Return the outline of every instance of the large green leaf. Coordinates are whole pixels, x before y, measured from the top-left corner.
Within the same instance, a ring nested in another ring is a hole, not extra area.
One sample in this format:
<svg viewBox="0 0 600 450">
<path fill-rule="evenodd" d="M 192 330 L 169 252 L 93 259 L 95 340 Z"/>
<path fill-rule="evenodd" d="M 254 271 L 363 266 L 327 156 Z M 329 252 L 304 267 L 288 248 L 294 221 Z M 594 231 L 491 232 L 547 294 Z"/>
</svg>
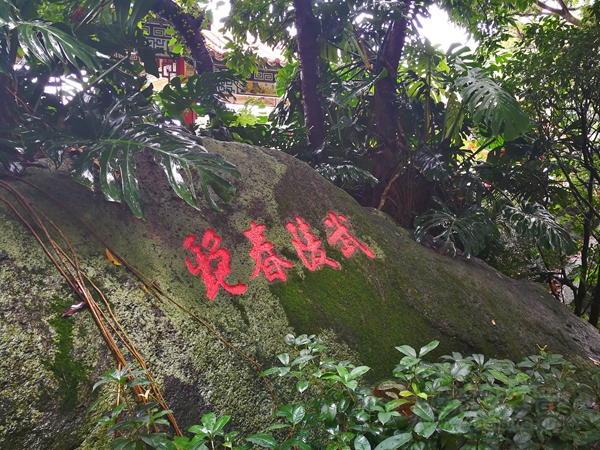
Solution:
<svg viewBox="0 0 600 450">
<path fill-rule="evenodd" d="M 146 72 L 158 77 L 159 75 L 154 51 L 148 43 L 144 34 L 141 23 L 153 7 L 155 2 L 146 0 L 113 0 L 114 7 L 104 9 L 100 16 L 100 23 L 96 25 L 94 35 L 94 44 L 108 54 L 118 53 L 125 54 L 135 51 L 143 64 Z"/>
<path fill-rule="evenodd" d="M 43 150 L 58 163 L 66 149 L 78 147 L 81 151 L 73 166 L 73 175 L 76 180 L 89 187 L 94 187 L 97 182 L 106 199 L 112 201 L 124 201 L 134 216 L 143 217 L 143 205 L 136 172 L 136 155 L 145 149 L 150 150 L 164 171 L 170 184 L 177 195 L 197 210 L 201 210 L 194 183 L 194 171 L 198 173 L 202 189 L 210 206 L 220 211 L 219 201 L 229 202 L 235 193 L 235 188 L 219 173 L 239 178 L 237 170 L 220 155 L 208 153 L 201 143 L 200 139 L 182 127 L 164 120 L 160 113 L 152 107 L 144 104 L 146 97 L 140 93 L 122 98 L 110 105 L 105 113 L 92 99 L 90 104 L 83 105 L 70 115 L 67 124 L 72 133 L 56 131 L 46 137 Z"/>
<path fill-rule="evenodd" d="M 456 399 L 454 399 L 445 404 L 441 409 L 439 413 L 438 419 L 441 421 L 453 411 L 461 405 L 461 401 Z"/>
<path fill-rule="evenodd" d="M 367 182 L 372 186 L 376 185 L 378 181 L 371 173 L 366 170 L 351 164 L 333 164 L 323 163 L 315 166 L 315 170 L 324 177 L 339 187 L 346 188 Z"/>
<path fill-rule="evenodd" d="M 442 139 L 449 139 L 452 145 L 458 145 L 463 143 L 460 135 L 465 115 L 464 114 L 464 104 L 459 99 L 456 93 L 453 92 L 450 96 L 447 103 L 442 134 Z"/>
<path fill-rule="evenodd" d="M 21 21 L 14 24 L 18 33 L 20 45 L 28 59 L 34 58 L 44 64 L 51 65 L 56 58 L 64 64 L 70 63 L 78 67 L 85 67 L 93 69 L 100 69 L 100 61 L 95 50 L 52 24 L 40 21 L 33 21 L 25 22 Z"/>
<path fill-rule="evenodd" d="M 503 131 L 506 140 L 513 140 L 529 128 L 529 118 L 521 109 L 515 98 L 494 81 L 488 77 L 483 69 L 474 68 L 468 70 L 466 75 L 458 78 L 455 83 L 461 89 L 461 96 L 467 104 L 474 121 L 478 123 L 483 123 L 489 126 L 494 136 Z"/>
<path fill-rule="evenodd" d="M 135 169 L 134 151 L 131 146 L 127 146 L 124 150 L 123 154 L 119 162 L 119 167 L 121 174 L 121 181 L 124 200 L 130 211 L 134 216 L 139 218 L 143 217 L 143 206 L 141 198 L 141 193 L 139 187 Z"/>
<path fill-rule="evenodd" d="M 396 435 L 392 436 L 386 439 L 380 443 L 375 448 L 375 450 L 393 450 L 399 447 L 412 440 L 412 433 L 403 433 Z"/>
<path fill-rule="evenodd" d="M 559 254 L 568 255 L 575 253 L 577 249 L 576 243 L 567 231 L 557 223 L 554 217 L 539 203 L 523 201 L 518 204 L 506 203 L 502 212 L 504 217 L 516 230 L 520 235 L 525 236 L 538 243 L 545 250 L 553 251 Z"/>
<path fill-rule="evenodd" d="M 464 421 L 463 418 L 455 416 L 446 421 L 439 423 L 439 429 L 447 433 L 454 434 L 466 434 L 469 430 L 469 424 Z"/>
<path fill-rule="evenodd" d="M 272 448 L 277 447 L 277 442 L 273 436 L 268 434 L 255 434 L 247 437 L 246 439 L 247 441 L 265 448 Z"/>
<path fill-rule="evenodd" d="M 368 440 L 365 436 L 361 435 L 360 435 L 355 438 L 354 442 L 354 446 L 355 450 L 371 450 L 371 446 Z"/>
<path fill-rule="evenodd" d="M 238 78 L 227 72 L 216 72 L 214 73 L 204 73 L 190 77 L 184 81 L 179 77 L 174 77 L 163 89 L 159 95 L 163 107 L 169 116 L 181 118 L 183 114 L 192 109 L 200 115 L 213 114 L 227 124 L 235 119 L 236 115 L 225 107 L 222 101 L 226 94 L 233 94 L 232 88 L 234 83 L 238 82 Z"/>
<path fill-rule="evenodd" d="M 434 422 L 420 422 L 415 425 L 414 431 L 419 435 L 422 436 L 427 439 L 435 432 L 437 428 L 437 424 Z"/>
<path fill-rule="evenodd" d="M 123 197 L 119 183 L 117 171 L 118 163 L 118 146 L 112 146 L 101 153 L 99 161 L 100 171 L 99 177 L 101 189 L 107 201 L 121 202 Z"/>
<path fill-rule="evenodd" d="M 8 1 L 0 1 L 0 26 L 6 26 L 12 28 L 16 22 L 16 9 L 12 2 Z"/>
<path fill-rule="evenodd" d="M 142 31 L 137 25 L 149 14 L 155 2 L 146 0 L 134 0 L 133 2 L 130 0 L 112 0 L 115 8 L 116 20 L 117 24 L 125 34 L 132 36 Z"/>
<path fill-rule="evenodd" d="M 215 193 L 215 194 L 224 201 L 228 202 L 232 199 L 235 192 L 235 188 L 231 184 L 221 177 L 211 171 L 207 171 L 200 167 L 196 167 L 200 174 L 201 184 L 204 195 L 212 208 L 218 211 L 222 211 L 209 189 L 210 186 Z"/>
<path fill-rule="evenodd" d="M 453 256 L 457 255 L 459 242 L 462 246 L 464 254 L 468 257 L 478 253 L 484 246 L 486 237 L 492 233 L 493 225 L 486 210 L 477 205 L 473 205 L 458 214 L 453 213 L 440 199 L 434 198 L 442 208 L 442 210 L 430 210 L 415 219 L 415 238 L 419 243 L 429 231 L 435 235 L 434 240 L 442 243 L 441 250 L 444 251 L 448 250 Z"/>
<path fill-rule="evenodd" d="M 453 172 L 447 157 L 438 152 L 434 153 L 423 151 L 416 151 L 413 155 L 414 164 L 428 180 L 442 182 L 446 181 L 452 176 Z"/>
<path fill-rule="evenodd" d="M 432 408 L 428 403 L 424 401 L 419 399 L 413 407 L 411 408 L 414 413 L 423 419 L 429 422 L 435 422 L 435 414 Z"/>
<path fill-rule="evenodd" d="M 189 167 L 185 161 L 179 161 L 169 155 L 163 155 L 159 162 L 164 171 L 171 186 L 178 196 L 197 209 L 197 201 L 196 194 L 193 183 L 189 183 L 188 180 L 191 180 L 191 175 L 189 171 Z M 187 179 L 182 176 L 182 170 L 187 175 Z"/>
<path fill-rule="evenodd" d="M 164 437 L 153 434 L 146 435 L 141 435 L 140 437 L 147 445 L 156 450 L 175 450 L 178 448 L 170 440 Z"/>
<path fill-rule="evenodd" d="M 423 356 L 437 348 L 439 344 L 439 341 L 435 340 L 430 342 L 424 346 L 419 350 L 419 357 L 422 358 Z"/>
<path fill-rule="evenodd" d="M 295 405 L 292 411 L 291 418 L 290 422 L 294 425 L 296 425 L 300 423 L 304 418 L 306 413 L 304 408 L 303 405 Z"/>
<path fill-rule="evenodd" d="M 340 89 L 332 98 L 328 99 L 342 107 L 346 106 L 352 101 L 365 95 L 371 91 L 377 82 L 386 77 L 388 73 L 385 67 L 378 76 L 369 78 L 351 83 L 349 82 L 344 85 L 344 89 Z"/>
</svg>

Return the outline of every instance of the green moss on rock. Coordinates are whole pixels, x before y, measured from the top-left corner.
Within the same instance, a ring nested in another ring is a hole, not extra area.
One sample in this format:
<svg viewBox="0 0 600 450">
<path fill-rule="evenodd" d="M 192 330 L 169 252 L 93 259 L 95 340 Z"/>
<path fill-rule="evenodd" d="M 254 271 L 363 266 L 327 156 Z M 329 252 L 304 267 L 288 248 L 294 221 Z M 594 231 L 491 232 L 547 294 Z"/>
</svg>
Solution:
<svg viewBox="0 0 600 450">
<path fill-rule="evenodd" d="M 374 264 L 363 254 L 351 260 L 346 260 L 338 251 L 328 251 L 328 256 L 340 262 L 341 269 L 337 270 L 325 267 L 314 272 L 306 271 L 303 278 L 296 274 L 292 274 L 286 283 L 273 283 L 270 289 L 281 302 L 294 329 L 299 333 L 318 334 L 324 330 L 331 329 L 351 347 L 357 350 L 362 362 L 374 369 L 369 374 L 374 380 L 390 373 L 391 369 L 395 364 L 393 348 L 401 343 L 399 336 L 406 334 L 414 334 L 421 330 L 423 341 L 433 337 L 431 331 L 418 314 L 405 304 L 398 302 L 387 302 L 386 298 L 376 295 L 377 287 L 372 284 L 372 280 L 359 275 L 367 270 L 363 265 Z M 390 315 L 397 319 L 391 322 Z"/>
<path fill-rule="evenodd" d="M 89 383 L 88 370 L 83 362 L 77 360 L 73 354 L 74 346 L 74 331 L 75 325 L 72 318 L 64 318 L 62 315 L 66 308 L 70 306 L 73 302 L 72 300 L 65 300 L 55 297 L 48 307 L 52 312 L 48 322 L 55 329 L 56 337 L 54 342 L 56 349 L 53 359 L 43 361 L 44 366 L 50 370 L 58 383 L 58 387 L 56 394 L 62 401 L 62 407 L 66 410 L 71 409 L 78 404 L 80 388 L 79 387 L 80 383 Z"/>
</svg>

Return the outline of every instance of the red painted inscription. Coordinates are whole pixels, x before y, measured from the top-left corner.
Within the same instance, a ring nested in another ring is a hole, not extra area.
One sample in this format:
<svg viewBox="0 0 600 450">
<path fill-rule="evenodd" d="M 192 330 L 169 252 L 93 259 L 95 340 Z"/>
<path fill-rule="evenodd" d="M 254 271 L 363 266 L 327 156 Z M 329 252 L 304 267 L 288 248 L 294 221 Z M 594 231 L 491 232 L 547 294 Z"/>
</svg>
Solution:
<svg viewBox="0 0 600 450">
<path fill-rule="evenodd" d="M 314 272 L 319 266 L 328 265 L 334 268 L 339 268 L 339 264 L 335 261 L 327 258 L 325 250 L 321 247 L 321 242 L 314 234 L 310 232 L 310 225 L 299 216 L 295 218 L 298 225 L 292 222 L 286 223 L 286 228 L 293 236 L 291 241 L 295 248 L 298 255 L 308 269 Z M 299 237 L 302 233 L 302 238 Z"/>
<path fill-rule="evenodd" d="M 284 283 L 287 279 L 285 269 L 293 267 L 292 263 L 284 259 L 277 256 L 274 251 L 274 247 L 272 243 L 267 241 L 264 235 L 265 226 L 261 224 L 257 225 L 253 220 L 249 229 L 243 232 L 253 245 L 249 254 L 255 261 L 255 265 L 252 278 L 255 278 L 262 271 L 270 282 L 280 278 Z"/>
<path fill-rule="evenodd" d="M 218 292 L 220 286 L 230 293 L 235 295 L 239 295 L 245 292 L 248 287 L 244 284 L 229 285 L 224 279 L 231 273 L 230 262 L 230 254 L 228 250 L 220 248 L 221 238 L 212 229 L 208 228 L 204 234 L 200 245 L 195 244 L 197 237 L 191 234 L 186 237 L 184 241 L 183 246 L 191 251 L 195 255 L 196 265 L 186 257 L 185 261 L 190 272 L 194 275 L 199 274 L 206 286 L 206 295 L 210 300 L 214 300 Z M 217 263 L 213 266 L 213 262 Z"/>
<path fill-rule="evenodd" d="M 375 258 L 375 256 L 366 243 L 362 243 L 350 234 L 347 226 L 341 223 L 348 221 L 347 217 L 329 212 L 327 218 L 323 221 L 327 227 L 334 229 L 328 238 L 329 245 L 336 246 L 339 242 L 341 245 L 340 249 L 345 258 L 350 258 L 353 254 L 356 248 L 358 248 L 371 258 Z"/>
<path fill-rule="evenodd" d="M 195 255 L 195 263 L 187 257 L 185 261 L 190 272 L 194 275 L 199 274 L 206 287 L 206 296 L 213 301 L 221 287 L 231 294 L 240 295 L 246 291 L 247 285 L 242 283 L 231 285 L 224 280 L 231 274 L 230 262 L 231 258 L 228 250 L 220 247 L 222 239 L 212 229 L 207 228 L 199 245 L 195 235 L 191 234 L 185 238 L 183 246 Z M 287 269 L 294 267 L 293 263 L 279 256 L 276 252 L 273 244 L 266 240 L 264 233 L 266 227 L 251 220 L 250 228 L 243 232 L 252 244 L 249 255 L 255 262 L 252 279 L 263 273 L 270 282 L 276 280 L 287 281 Z M 288 222 L 285 227 L 292 235 L 291 242 L 304 265 L 311 271 L 315 271 L 322 266 L 329 266 L 336 269 L 340 267 L 340 263 L 328 258 L 319 238 L 310 232 L 310 225 L 298 215 L 294 222 Z M 334 247 L 338 247 L 346 258 L 350 258 L 358 249 L 371 258 L 376 258 L 374 254 L 366 243 L 360 241 L 351 234 L 348 225 L 348 218 L 341 214 L 336 214 L 330 211 L 323 222 L 329 230 L 328 243 Z"/>
</svg>

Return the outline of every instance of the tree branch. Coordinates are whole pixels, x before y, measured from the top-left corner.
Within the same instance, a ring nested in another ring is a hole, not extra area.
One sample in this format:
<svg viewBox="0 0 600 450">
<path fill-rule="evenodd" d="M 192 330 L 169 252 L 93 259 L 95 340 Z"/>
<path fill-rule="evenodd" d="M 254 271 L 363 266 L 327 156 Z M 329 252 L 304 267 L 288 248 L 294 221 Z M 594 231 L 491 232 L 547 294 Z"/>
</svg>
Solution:
<svg viewBox="0 0 600 450">
<path fill-rule="evenodd" d="M 580 20 L 574 17 L 567 6 L 562 0 L 558 0 L 558 2 L 561 6 L 561 9 L 554 8 L 549 6 L 543 2 L 538 0 L 535 4 L 541 9 L 557 15 L 561 17 L 566 21 L 578 27 L 581 27 L 581 23 Z"/>
<path fill-rule="evenodd" d="M 157 0 L 152 8 L 153 12 L 168 21 L 172 23 L 174 28 L 177 32 L 184 40 L 194 62 L 194 68 L 198 74 L 206 72 L 214 72 L 212 58 L 206 46 L 204 38 L 201 33 L 201 26 L 204 16 L 204 11 L 197 17 L 185 12 L 172 0 Z"/>
</svg>

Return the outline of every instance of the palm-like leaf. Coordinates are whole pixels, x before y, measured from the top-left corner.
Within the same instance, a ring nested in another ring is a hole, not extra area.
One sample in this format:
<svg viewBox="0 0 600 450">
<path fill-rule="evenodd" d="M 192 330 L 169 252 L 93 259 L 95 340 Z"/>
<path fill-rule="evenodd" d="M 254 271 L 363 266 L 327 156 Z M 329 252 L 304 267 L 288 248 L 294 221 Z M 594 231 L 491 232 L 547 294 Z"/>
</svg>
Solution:
<svg viewBox="0 0 600 450">
<path fill-rule="evenodd" d="M 494 190 L 489 187 L 488 188 L 479 176 L 471 171 L 469 171 L 462 173 L 458 173 L 452 177 L 451 182 L 456 190 L 452 193 L 459 198 L 466 204 L 476 204 L 481 205 L 484 198 L 488 201 L 493 200 L 493 196 Z M 490 210 L 488 204 L 486 209 Z"/>
<path fill-rule="evenodd" d="M 93 103 L 81 106 L 67 122 L 72 133 L 56 133 L 51 140 L 46 141 L 44 151 L 58 165 L 66 149 L 75 147 L 83 150 L 73 166 L 73 176 L 79 182 L 91 188 L 98 186 L 108 201 L 124 202 L 135 217 L 143 217 L 143 208 L 136 170 L 136 154 L 145 149 L 150 149 L 157 158 L 176 194 L 196 209 L 201 210 L 194 186 L 192 169 L 197 170 L 202 190 L 208 202 L 214 208 L 220 211 L 215 196 L 228 203 L 236 191 L 228 181 L 221 177 L 219 173 L 240 177 L 234 166 L 219 155 L 208 153 L 197 136 L 191 134 L 184 128 L 165 121 L 157 110 L 150 106 L 139 106 L 138 102 L 146 100 L 143 95 L 137 94 L 115 102 L 105 114 L 101 114 Z"/>
<path fill-rule="evenodd" d="M 442 251 L 448 250 L 454 257 L 458 250 L 457 244 L 462 244 L 464 254 L 469 257 L 477 253 L 484 248 L 484 239 L 493 232 L 493 225 L 486 211 L 481 207 L 474 205 L 459 214 L 455 214 L 437 198 L 435 199 L 443 210 L 431 210 L 420 216 L 415 221 L 415 238 L 419 243 L 430 230 L 438 234 L 433 238 L 443 242 Z"/>
<path fill-rule="evenodd" d="M 53 24 L 39 20 L 25 21 L 20 18 L 18 12 L 12 3 L 6 0 L 0 0 L 0 26 L 12 31 L 17 39 L 26 59 L 40 62 L 50 66 L 56 59 L 65 64 L 69 63 L 77 67 L 85 67 L 96 69 L 100 67 L 100 63 L 96 50 L 81 42 L 71 35 L 68 27 Z M 12 67 L 1 64 L 0 69 L 8 75 L 12 71 Z"/>
<path fill-rule="evenodd" d="M 511 140 L 516 138 L 528 128 L 529 124 L 528 116 L 523 112 L 514 97 L 507 92 L 499 85 L 487 76 L 484 70 L 478 68 L 468 69 L 466 76 L 459 77 L 456 81 L 457 87 L 462 88 L 461 95 L 466 102 L 473 117 L 474 122 L 487 124 L 495 136 L 503 130 L 506 140 Z"/>
<path fill-rule="evenodd" d="M 452 145 L 460 146 L 462 143 L 461 134 L 460 134 L 463 124 L 465 115 L 464 114 L 464 104 L 459 99 L 456 93 L 452 93 L 447 102 L 443 128 L 441 137 L 443 140 L 448 139 Z"/>
<path fill-rule="evenodd" d="M 26 56 L 29 58 L 33 57 L 46 65 L 51 65 L 56 58 L 65 64 L 70 63 L 78 67 L 98 68 L 100 65 L 94 49 L 78 41 L 67 33 L 53 25 L 42 21 L 34 21 L 30 22 L 21 22 L 16 26 L 19 36 L 19 42 Z"/>
<path fill-rule="evenodd" d="M 440 153 L 432 153 L 424 151 L 415 151 L 413 158 L 413 163 L 428 180 L 444 182 L 450 178 L 453 173 L 448 158 Z"/>
<path fill-rule="evenodd" d="M 365 79 L 357 81 L 352 80 L 348 81 L 343 81 L 339 84 L 341 88 L 334 93 L 328 100 L 342 107 L 345 107 L 355 100 L 367 95 L 373 88 L 377 82 L 386 77 L 388 73 L 387 69 L 383 69 L 380 74 L 375 77 L 369 77 L 367 72 L 364 74 L 367 75 Z"/>
<path fill-rule="evenodd" d="M 226 100 L 227 96 L 233 94 L 233 85 L 239 81 L 235 76 L 228 72 L 204 73 L 192 76 L 183 81 L 181 77 L 174 77 L 163 89 L 159 95 L 163 107 L 170 117 L 180 117 L 189 110 L 193 110 L 199 115 L 211 114 L 219 118 L 225 123 L 229 123 L 236 119 L 236 115 L 225 107 L 223 100 Z"/>
<path fill-rule="evenodd" d="M 344 188 L 354 186 L 362 183 L 367 182 L 372 186 L 376 185 L 378 181 L 371 173 L 352 164 L 339 164 L 335 165 L 329 164 L 319 164 L 314 168 L 317 172 L 337 186 Z"/>
<path fill-rule="evenodd" d="M 540 247 L 546 250 L 555 252 L 562 255 L 566 255 L 573 254 L 577 249 L 577 245 L 567 231 L 557 223 L 554 217 L 540 204 L 533 202 L 522 201 L 518 205 L 507 203 L 504 207 L 502 213 L 503 217 L 515 228 L 518 234 L 527 237 L 533 241 L 539 243 Z"/>
<path fill-rule="evenodd" d="M 97 45 L 103 52 L 108 54 L 132 52 L 134 48 L 144 66 L 145 71 L 155 76 L 159 76 L 155 52 L 148 44 L 140 24 L 151 10 L 155 2 L 146 0 L 113 0 L 114 8 L 106 8 L 100 16 L 101 22 L 96 29 L 97 39 L 93 45 Z"/>
<path fill-rule="evenodd" d="M 17 21 L 15 19 L 16 15 L 16 8 L 10 1 L 4 0 L 0 2 L 0 26 L 9 26 Z"/>
</svg>

